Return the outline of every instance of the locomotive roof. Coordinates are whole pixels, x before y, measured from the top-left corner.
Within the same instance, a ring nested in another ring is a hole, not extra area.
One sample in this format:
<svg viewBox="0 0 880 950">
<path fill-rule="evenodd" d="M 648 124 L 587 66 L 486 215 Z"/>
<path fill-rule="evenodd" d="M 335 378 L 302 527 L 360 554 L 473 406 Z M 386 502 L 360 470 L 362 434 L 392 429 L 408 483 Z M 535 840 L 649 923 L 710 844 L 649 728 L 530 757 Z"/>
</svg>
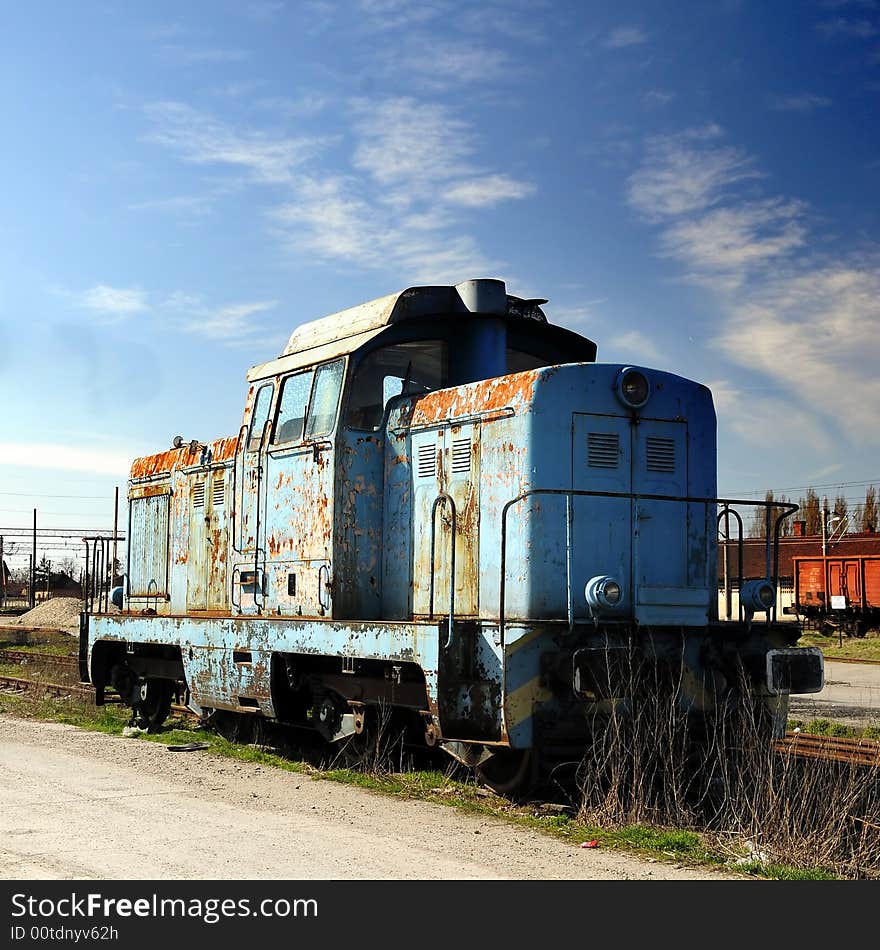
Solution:
<svg viewBox="0 0 880 950">
<path fill-rule="evenodd" d="M 420 286 L 412 287 L 300 325 L 292 333 L 281 355 L 276 359 L 253 367 L 246 375 L 249 381 L 320 362 L 353 352 L 366 342 L 393 324 L 416 318 L 460 315 L 464 318 L 480 315 L 499 316 L 508 319 L 529 319 L 547 323 L 546 317 L 539 304 L 548 302 L 543 299 L 528 299 L 507 295 L 504 281 L 494 279 L 474 279 L 451 286 Z"/>
</svg>

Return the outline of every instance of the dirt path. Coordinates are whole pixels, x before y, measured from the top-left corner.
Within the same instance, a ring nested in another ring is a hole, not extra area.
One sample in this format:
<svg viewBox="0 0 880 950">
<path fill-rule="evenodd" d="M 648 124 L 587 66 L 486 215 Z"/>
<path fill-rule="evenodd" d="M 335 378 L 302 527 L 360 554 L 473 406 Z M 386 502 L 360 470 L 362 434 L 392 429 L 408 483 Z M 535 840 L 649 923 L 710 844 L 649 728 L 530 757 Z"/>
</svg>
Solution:
<svg viewBox="0 0 880 950">
<path fill-rule="evenodd" d="M 654 863 L 610 852 L 583 849 L 488 818 L 465 815 L 442 805 L 398 800 L 355 788 L 199 752 L 169 752 L 164 745 L 94 733 L 58 724 L 19 720 L 0 714 L 0 877 L 7 879 L 190 880 L 340 880 L 353 877 L 365 880 L 556 879 L 655 880 L 722 879 L 719 872 Z"/>
</svg>

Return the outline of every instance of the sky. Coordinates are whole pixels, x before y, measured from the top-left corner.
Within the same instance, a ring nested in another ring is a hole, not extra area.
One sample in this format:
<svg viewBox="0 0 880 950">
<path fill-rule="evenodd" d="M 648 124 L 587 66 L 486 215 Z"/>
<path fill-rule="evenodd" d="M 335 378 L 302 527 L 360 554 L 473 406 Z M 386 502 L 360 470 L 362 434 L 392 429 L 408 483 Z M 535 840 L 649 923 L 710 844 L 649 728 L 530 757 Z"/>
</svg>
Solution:
<svg viewBox="0 0 880 950">
<path fill-rule="evenodd" d="M 207 441 L 238 432 L 249 367 L 275 357 L 298 324 L 410 286 L 497 276 L 514 295 L 548 298 L 547 318 L 596 340 L 599 360 L 643 365 L 696 379 L 712 388 L 718 415 L 719 494 L 729 497 L 761 496 L 769 489 L 796 499 L 809 486 L 859 502 L 866 484 L 880 484 L 880 204 L 880 3 L 869 0 L 614 2 L 399 0 L 224 0 L 148 3 L 33 0 L 5 5 L 0 50 L 0 103 L 6 131 L 0 155 L 0 372 L 5 409 L 0 437 L 0 535 L 30 525 L 75 531 L 112 528 L 116 488 L 123 502 L 131 459 L 169 448 L 175 435 Z"/>
</svg>

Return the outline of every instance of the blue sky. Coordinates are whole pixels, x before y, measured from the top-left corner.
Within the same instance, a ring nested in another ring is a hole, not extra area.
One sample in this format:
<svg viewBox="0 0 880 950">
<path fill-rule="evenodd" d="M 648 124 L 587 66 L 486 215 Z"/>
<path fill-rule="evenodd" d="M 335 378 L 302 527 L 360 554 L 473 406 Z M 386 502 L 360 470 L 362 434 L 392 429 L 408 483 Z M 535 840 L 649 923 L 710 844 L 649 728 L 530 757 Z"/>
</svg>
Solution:
<svg viewBox="0 0 880 950">
<path fill-rule="evenodd" d="M 0 61 L 0 100 L 6 131 L 0 157 L 0 372 L 6 407 L 0 441 L 0 528 L 29 525 L 36 506 L 41 527 L 108 528 L 112 523 L 114 486 L 124 493 L 131 458 L 168 448 L 174 435 L 208 440 L 237 432 L 249 366 L 276 356 L 297 324 L 414 284 L 500 276 L 513 294 L 548 297 L 548 317 L 597 341 L 600 360 L 631 362 L 680 373 L 712 386 L 719 415 L 719 491 L 737 497 L 771 488 L 797 497 L 807 485 L 861 500 L 864 482 L 880 483 L 880 269 L 879 175 L 880 4 L 866 0 L 569 3 L 360 0 L 349 2 L 35 2 L 5 6 Z"/>
</svg>

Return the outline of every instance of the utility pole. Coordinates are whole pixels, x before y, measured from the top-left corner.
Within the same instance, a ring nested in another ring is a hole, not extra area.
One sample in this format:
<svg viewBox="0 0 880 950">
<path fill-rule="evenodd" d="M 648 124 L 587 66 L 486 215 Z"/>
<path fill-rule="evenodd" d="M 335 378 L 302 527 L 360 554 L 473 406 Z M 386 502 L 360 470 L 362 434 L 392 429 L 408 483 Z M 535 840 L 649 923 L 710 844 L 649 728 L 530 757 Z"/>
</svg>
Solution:
<svg viewBox="0 0 880 950">
<path fill-rule="evenodd" d="M 0 535 L 0 607 L 5 606 L 6 594 L 6 575 L 4 557 L 4 539 L 2 535 Z"/>
<path fill-rule="evenodd" d="M 36 599 L 35 595 L 36 591 L 36 579 L 35 572 L 36 568 L 37 542 L 37 509 L 33 508 L 33 540 L 31 562 L 31 569 L 29 591 L 29 600 L 30 608 L 33 609 L 36 604 Z"/>
<path fill-rule="evenodd" d="M 829 514 L 827 495 L 823 501 L 823 506 L 821 516 L 822 553 L 823 557 L 827 555 L 827 526 Z"/>
<path fill-rule="evenodd" d="M 118 516 L 119 494 L 119 488 L 117 485 L 115 488 L 114 512 L 113 529 L 113 540 L 110 573 L 110 590 L 115 584 L 115 578 L 117 554 L 117 538 Z"/>
</svg>

